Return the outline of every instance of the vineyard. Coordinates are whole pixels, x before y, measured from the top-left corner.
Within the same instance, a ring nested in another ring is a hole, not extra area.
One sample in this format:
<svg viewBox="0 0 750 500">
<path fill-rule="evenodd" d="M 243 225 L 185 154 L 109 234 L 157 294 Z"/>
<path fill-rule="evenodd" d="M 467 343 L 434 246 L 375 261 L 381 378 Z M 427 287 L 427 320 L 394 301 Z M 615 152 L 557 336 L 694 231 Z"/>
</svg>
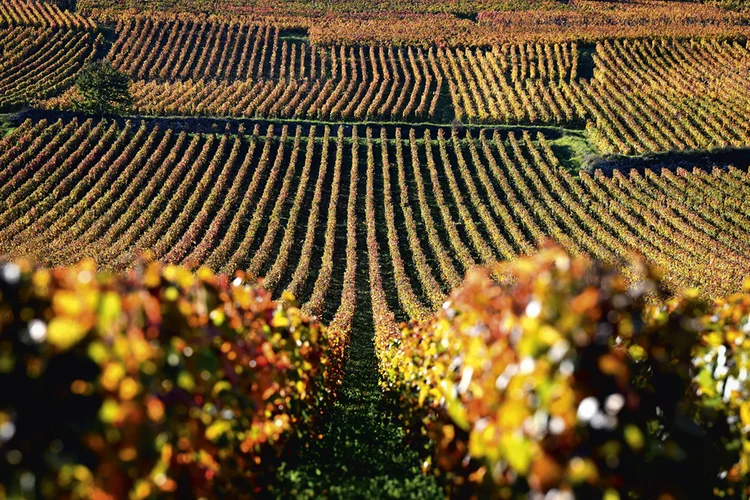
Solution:
<svg viewBox="0 0 750 500">
<path fill-rule="evenodd" d="M 0 9 L 0 382 L 9 389 L 0 394 L 0 498 L 600 498 L 747 498 L 750 494 L 750 169 L 750 10 L 743 1 L 469 0 L 461 1 L 159 0 L 4 0 Z"/>
<path fill-rule="evenodd" d="M 321 47 L 285 38 L 284 31 L 269 26 L 161 21 L 140 17 L 118 26 L 120 36 L 108 55 L 114 65 L 132 77 L 136 113 L 154 116 L 210 116 L 256 118 L 447 123 L 455 119 L 466 123 L 548 125 L 589 129 L 592 143 L 603 153 L 636 154 L 663 151 L 747 147 L 750 121 L 745 93 L 750 52 L 744 42 L 707 40 L 599 41 L 586 56 L 591 58 L 590 68 L 581 62 L 582 47 L 575 43 L 504 45 L 481 49 L 358 46 Z M 44 102 L 49 109 L 69 109 L 74 92 Z"/>
<path fill-rule="evenodd" d="M 92 22 L 44 3 L 34 4 L 29 9 L 25 3 L 14 0 L 0 5 L 0 56 L 0 111 L 15 110 L 28 103 L 37 103 L 44 99 L 61 93 L 72 85 L 78 73 L 83 66 L 94 59 L 101 41 L 94 31 L 96 25 Z"/>
<path fill-rule="evenodd" d="M 388 0 L 375 3 L 358 0 L 337 0 L 326 2 L 303 0 L 280 3 L 267 0 L 164 1 L 138 0 L 115 2 L 104 0 L 79 0 L 79 10 L 95 19 L 106 21 L 143 14 L 173 17 L 188 13 L 192 16 L 231 19 L 263 19 L 284 27 L 309 29 L 311 41 L 319 45 L 387 44 L 425 46 L 486 46 L 504 43 L 594 41 L 615 37 L 747 37 L 748 13 L 742 9 L 728 10 L 716 4 L 732 2 L 666 2 L 658 0 L 640 0 L 624 2 L 600 0 L 572 0 L 565 2 L 553 0 L 470 0 L 450 2 Z"/>
<path fill-rule="evenodd" d="M 0 5 L 0 25 L 4 28 L 20 25 L 34 27 L 80 29 L 94 29 L 97 25 L 86 17 L 70 13 L 69 11 L 60 9 L 56 4 L 38 1 L 9 0 Z"/>
<path fill-rule="evenodd" d="M 147 250 L 164 262 L 202 265 L 231 274 L 239 269 L 266 278 L 264 286 L 278 296 L 285 290 L 308 300 L 304 308 L 317 315 L 337 302 L 348 308 L 346 270 L 375 253 L 356 254 L 347 227 L 366 223 L 378 229 L 373 239 L 383 247 L 376 267 L 390 283 L 390 308 L 419 318 L 443 303 L 446 292 L 456 287 L 467 269 L 529 253 L 546 239 L 553 239 L 574 255 L 586 255 L 614 265 L 624 264 L 635 250 L 665 270 L 673 288 L 700 286 L 712 295 L 736 289 L 750 270 L 747 249 L 750 214 L 743 200 L 750 190 L 750 177 L 739 169 L 653 171 L 572 176 L 562 166 L 544 134 L 485 132 L 452 133 L 448 130 L 329 126 L 255 126 L 253 131 L 194 135 L 131 121 L 122 126 L 113 121 L 75 120 L 50 123 L 27 120 L 0 145 L 2 168 L 0 235 L 3 253 L 13 256 L 31 255 L 48 264 L 70 264 L 89 257 L 114 268 L 126 266 L 132 256 Z M 379 202 L 361 215 L 366 200 Z"/>
<path fill-rule="evenodd" d="M 284 31 L 269 25 L 256 25 L 159 21 L 140 17 L 118 26 L 119 37 L 108 56 L 114 65 L 134 79 L 133 93 L 136 108 L 140 113 L 150 115 L 203 115 L 245 117 L 275 117 L 326 120 L 347 119 L 356 121 L 379 119 L 418 121 L 432 121 L 445 118 L 435 116 L 443 84 L 443 77 L 433 53 L 420 48 L 344 47 L 325 48 L 286 38 Z M 71 104 L 69 95 L 47 103 L 48 107 L 66 109 Z"/>
</svg>

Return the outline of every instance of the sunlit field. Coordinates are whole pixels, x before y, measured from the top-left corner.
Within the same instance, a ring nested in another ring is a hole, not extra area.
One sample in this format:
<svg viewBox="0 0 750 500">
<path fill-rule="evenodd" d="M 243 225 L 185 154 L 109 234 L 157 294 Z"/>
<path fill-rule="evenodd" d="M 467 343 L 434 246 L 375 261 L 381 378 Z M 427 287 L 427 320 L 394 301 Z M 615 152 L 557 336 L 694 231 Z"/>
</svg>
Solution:
<svg viewBox="0 0 750 500">
<path fill-rule="evenodd" d="M 369 498 L 618 499 L 747 498 L 750 494 L 750 96 L 750 7 L 742 0 L 698 1 L 496 0 L 430 1 L 104 0 L 3 0 L 0 4 L 0 413 L 0 498 Z"/>
</svg>

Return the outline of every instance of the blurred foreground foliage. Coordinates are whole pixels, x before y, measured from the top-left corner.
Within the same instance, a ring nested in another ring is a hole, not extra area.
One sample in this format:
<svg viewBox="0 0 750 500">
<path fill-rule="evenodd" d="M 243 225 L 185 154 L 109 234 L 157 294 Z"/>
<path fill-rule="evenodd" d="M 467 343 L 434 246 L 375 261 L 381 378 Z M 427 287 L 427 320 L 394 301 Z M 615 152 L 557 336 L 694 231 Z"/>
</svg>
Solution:
<svg viewBox="0 0 750 500">
<path fill-rule="evenodd" d="M 454 292 L 438 313 L 427 321 L 408 323 L 380 354 L 382 385 L 400 401 L 401 419 L 417 442 L 429 436 L 434 446 L 423 468 L 440 475 L 453 497 L 527 498 L 552 494 L 552 498 L 704 498 L 715 495 L 741 497 L 747 490 L 747 475 L 750 468 L 750 399 L 748 379 L 750 364 L 750 293 L 742 293 L 708 302 L 690 290 L 668 299 L 656 274 L 641 264 L 635 272 L 636 279 L 627 279 L 619 272 L 585 260 L 572 258 L 560 249 L 551 248 L 491 270 L 493 275 L 506 277 L 501 284 L 491 278 L 489 269 L 471 270 L 463 286 Z"/>
<path fill-rule="evenodd" d="M 285 451 L 310 431 L 339 384 L 343 339 L 332 338 L 321 324 L 303 316 L 290 296 L 277 304 L 266 291 L 203 269 L 194 273 L 181 267 L 142 263 L 126 274 L 98 273 L 93 262 L 85 261 L 74 267 L 38 270 L 27 262 L 0 264 L 0 424 L 0 497 L 101 498 L 144 498 L 166 495 L 179 497 L 248 497 L 262 490 Z"/>
</svg>

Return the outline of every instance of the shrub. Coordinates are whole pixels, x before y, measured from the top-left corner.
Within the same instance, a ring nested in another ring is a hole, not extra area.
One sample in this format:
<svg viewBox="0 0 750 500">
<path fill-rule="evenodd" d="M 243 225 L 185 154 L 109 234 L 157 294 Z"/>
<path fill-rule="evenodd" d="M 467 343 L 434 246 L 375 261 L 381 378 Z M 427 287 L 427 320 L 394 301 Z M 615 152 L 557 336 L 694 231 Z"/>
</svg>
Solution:
<svg viewBox="0 0 750 500">
<path fill-rule="evenodd" d="M 34 269 L 27 263 L 0 265 L 0 404 L 0 490 L 13 496 L 82 497 L 109 495 L 113 498 L 143 498 L 156 494 L 216 496 L 258 492 L 293 437 L 307 432 L 336 382 L 327 374 L 332 340 L 323 326 L 302 316 L 290 296 L 282 303 L 273 303 L 269 293 L 202 269 L 195 274 L 181 267 L 143 264 L 123 276 L 98 272 L 91 261 L 70 268 Z"/>
<path fill-rule="evenodd" d="M 722 454 L 719 464 L 718 477 L 724 480 L 717 491 L 733 494 L 744 491 L 744 498 L 749 494 L 747 480 L 750 469 L 750 387 L 748 380 L 750 365 L 750 292 L 750 280 L 746 280 L 744 292 L 717 299 L 712 304 L 710 309 L 700 320 L 701 340 L 694 348 L 693 389 L 699 403 L 698 420 L 716 442 Z M 684 300 L 676 300 L 668 306 L 670 315 L 684 308 Z"/>
<path fill-rule="evenodd" d="M 545 249 L 535 256 L 500 265 L 493 274 L 507 277 L 502 284 L 492 280 L 487 270 L 473 270 L 433 319 L 403 326 L 401 336 L 394 340 L 381 361 L 384 386 L 398 394 L 405 411 L 403 417 L 412 427 L 424 419 L 426 431 L 434 443 L 434 471 L 443 476 L 453 497 L 472 495 L 510 498 L 516 495 L 558 493 L 602 497 L 680 498 L 709 496 L 720 485 L 715 479 L 729 475 L 737 481 L 746 472 L 747 460 L 738 461 L 739 429 L 733 435 L 720 417 L 726 416 L 740 428 L 747 397 L 717 400 L 712 370 L 718 357 L 724 361 L 741 353 L 714 347 L 720 341 L 714 332 L 704 341 L 702 321 L 712 308 L 692 292 L 665 302 L 658 279 L 648 270 L 637 273 L 638 281 L 632 284 L 618 272 L 583 259 L 573 259 L 559 249 Z M 697 381 L 705 380 L 701 398 L 695 398 L 693 350 L 709 350 L 707 365 Z M 748 313 L 733 306 L 715 306 L 726 311 L 717 325 L 743 325 Z M 736 382 L 747 375 L 744 359 L 722 374 Z M 726 342 L 738 342 L 734 327 L 726 327 Z M 715 405 L 711 412 L 706 412 L 705 404 Z"/>
</svg>

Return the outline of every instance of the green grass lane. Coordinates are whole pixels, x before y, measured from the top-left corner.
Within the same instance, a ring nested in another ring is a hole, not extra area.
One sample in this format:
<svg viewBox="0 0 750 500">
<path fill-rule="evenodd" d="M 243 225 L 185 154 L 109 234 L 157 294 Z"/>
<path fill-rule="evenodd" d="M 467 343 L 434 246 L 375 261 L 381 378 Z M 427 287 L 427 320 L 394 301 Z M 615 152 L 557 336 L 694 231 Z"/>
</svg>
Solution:
<svg viewBox="0 0 750 500">
<path fill-rule="evenodd" d="M 443 497 L 442 491 L 433 477 L 421 474 L 419 453 L 405 443 L 403 429 L 390 415 L 388 402 L 378 384 L 379 376 L 373 338 L 374 328 L 369 290 L 369 283 L 364 223 L 358 229 L 357 304 L 348 359 L 345 366 L 345 375 L 338 399 L 330 410 L 330 417 L 320 431 L 324 438 L 302 447 L 298 457 L 284 464 L 278 474 L 277 489 L 270 496 L 282 498 L 392 498 L 437 499 Z M 364 198 L 357 208 L 364 211 Z"/>
</svg>

